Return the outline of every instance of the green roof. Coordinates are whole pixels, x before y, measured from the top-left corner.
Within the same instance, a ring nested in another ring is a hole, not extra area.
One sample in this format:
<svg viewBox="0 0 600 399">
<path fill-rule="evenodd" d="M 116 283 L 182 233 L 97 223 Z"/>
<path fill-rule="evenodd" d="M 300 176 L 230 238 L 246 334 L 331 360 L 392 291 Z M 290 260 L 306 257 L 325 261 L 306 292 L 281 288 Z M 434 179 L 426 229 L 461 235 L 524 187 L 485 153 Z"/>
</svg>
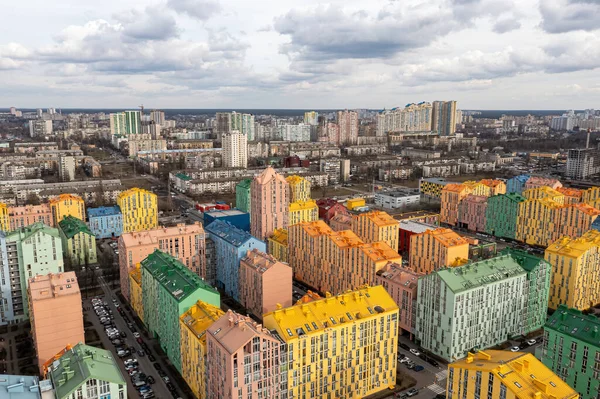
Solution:
<svg viewBox="0 0 600 399">
<path fill-rule="evenodd" d="M 61 399 L 69 397 L 72 393 L 88 380 L 92 379 L 96 379 L 122 385 L 127 385 L 116 362 L 110 351 L 94 347 L 80 343 L 66 352 L 48 368 L 48 376 L 52 379 L 55 389 L 57 398 Z"/>
<path fill-rule="evenodd" d="M 217 290 L 205 282 L 192 272 L 176 258 L 157 249 L 141 262 L 141 266 L 146 270 L 179 302 L 183 300 L 198 289 L 218 293 Z"/>
<path fill-rule="evenodd" d="M 539 257 L 530 254 L 524 251 L 507 248 L 501 251 L 501 255 L 510 255 L 525 271 L 530 272 L 536 269 L 541 262 L 546 262 L 545 260 Z"/>
<path fill-rule="evenodd" d="M 175 176 L 183 180 L 188 181 L 192 180 L 192 178 L 188 175 L 180 172 L 181 173 L 177 173 Z"/>
<path fill-rule="evenodd" d="M 462 266 L 442 269 L 435 272 L 454 293 L 458 293 L 506 279 L 507 278 L 526 274 L 524 269 L 509 255 L 503 255 L 469 264 Z"/>
<path fill-rule="evenodd" d="M 76 235 L 80 233 L 84 233 L 89 235 L 93 235 L 86 224 L 80 219 L 70 215 L 63 218 L 59 223 L 59 228 L 68 239 L 72 238 Z"/>
<path fill-rule="evenodd" d="M 248 189 L 250 189 L 252 181 L 252 179 L 245 179 L 241 181 L 235 186 L 238 187 Z"/>
<path fill-rule="evenodd" d="M 556 311 L 549 318 L 545 325 L 544 329 L 550 329 L 562 334 L 570 336 L 578 340 L 583 341 L 597 348 L 600 348 L 600 319 L 592 315 L 585 315 L 580 311 L 576 309 L 570 308 L 564 305 L 560 305 Z"/>
<path fill-rule="evenodd" d="M 10 232 L 6 234 L 6 239 L 9 241 L 24 240 L 35 234 L 40 231 L 53 236 L 60 239 L 60 235 L 57 229 L 44 224 L 41 222 L 37 222 L 28 226 L 19 228 Z"/>
<path fill-rule="evenodd" d="M 510 193 L 504 194 L 507 198 L 512 200 L 516 202 L 522 202 L 526 200 L 526 198 L 519 194 L 514 192 Z"/>
</svg>

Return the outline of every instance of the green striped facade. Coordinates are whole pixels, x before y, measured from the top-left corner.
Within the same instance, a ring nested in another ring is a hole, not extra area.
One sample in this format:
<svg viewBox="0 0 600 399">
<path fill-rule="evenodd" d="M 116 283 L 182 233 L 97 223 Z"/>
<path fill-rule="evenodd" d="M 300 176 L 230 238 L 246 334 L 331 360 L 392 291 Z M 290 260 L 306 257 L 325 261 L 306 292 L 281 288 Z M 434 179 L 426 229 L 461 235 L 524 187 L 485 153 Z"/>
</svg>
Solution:
<svg viewBox="0 0 600 399">
<path fill-rule="evenodd" d="M 509 193 L 507 194 L 501 194 L 488 198 L 486 212 L 486 233 L 498 237 L 502 237 L 511 239 L 515 239 L 519 204 L 527 199 L 516 193 Z"/>
</svg>

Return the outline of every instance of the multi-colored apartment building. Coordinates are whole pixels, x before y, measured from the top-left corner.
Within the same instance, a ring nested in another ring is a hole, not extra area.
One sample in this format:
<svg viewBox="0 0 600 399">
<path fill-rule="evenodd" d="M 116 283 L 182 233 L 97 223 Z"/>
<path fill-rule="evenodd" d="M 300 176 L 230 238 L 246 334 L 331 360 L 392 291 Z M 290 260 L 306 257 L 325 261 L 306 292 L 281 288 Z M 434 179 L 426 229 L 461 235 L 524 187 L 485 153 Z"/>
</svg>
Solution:
<svg viewBox="0 0 600 399">
<path fill-rule="evenodd" d="M 409 220 L 400 220 L 399 223 L 399 231 L 398 252 L 401 253 L 407 252 L 408 254 L 410 250 L 410 237 L 415 234 L 419 234 L 429 230 L 435 230 L 439 226 L 430 224 L 424 222 Z"/>
<path fill-rule="evenodd" d="M 303 201 L 309 201 L 311 198 L 311 186 L 310 182 L 306 179 L 300 176 L 294 175 L 286 177 L 286 181 L 288 182 L 290 191 L 290 202 Z"/>
<path fill-rule="evenodd" d="M 459 210 L 459 204 L 466 196 L 473 193 L 473 185 L 457 184 L 451 183 L 453 184 L 447 184 L 443 189 L 441 195 L 440 222 L 454 226 L 458 224 Z"/>
<path fill-rule="evenodd" d="M 49 204 L 51 210 L 53 221 L 53 225 L 57 226 L 62 219 L 67 216 L 73 216 L 85 222 L 85 205 L 84 201 L 80 196 L 71 194 L 62 194 L 57 197 L 50 199 Z"/>
<path fill-rule="evenodd" d="M 387 213 L 382 211 L 372 211 L 370 212 L 362 213 L 352 216 L 352 230 L 363 242 L 368 243 L 384 241 L 394 250 L 398 251 L 399 227 L 399 223 Z"/>
<path fill-rule="evenodd" d="M 515 237 L 516 240 L 524 242 L 530 245 L 548 246 L 547 245 L 559 238 L 560 230 L 560 221 L 561 205 L 549 198 L 543 198 L 539 199 L 533 199 L 524 201 L 519 204 L 519 213 L 517 219 L 517 227 Z"/>
<path fill-rule="evenodd" d="M 278 173 L 271 167 L 267 167 L 261 174 L 255 177 L 251 184 L 251 232 L 253 236 L 261 240 L 267 240 L 273 233 L 275 229 L 282 228 L 287 228 L 289 220 L 289 210 L 290 198 L 289 185 L 283 176 Z"/>
<path fill-rule="evenodd" d="M 481 182 L 480 183 L 487 187 L 489 187 L 489 191 L 486 195 L 487 197 L 502 194 L 506 194 L 507 192 L 507 186 L 505 182 L 501 180 L 493 179 L 483 179 L 479 181 Z"/>
<path fill-rule="evenodd" d="M 481 232 L 485 231 L 486 221 L 487 196 L 467 195 L 459 204 L 459 213 L 457 223 L 458 226 L 476 232 Z"/>
<path fill-rule="evenodd" d="M 280 307 L 288 307 L 292 305 L 292 295 L 293 273 L 291 267 L 286 264 L 282 263 L 275 258 L 267 254 L 256 249 L 251 250 L 253 251 L 248 251 L 244 257 L 240 260 L 239 277 L 239 293 L 240 303 L 251 313 L 260 320 L 263 314 L 270 312 Z"/>
<path fill-rule="evenodd" d="M 310 222 L 318 220 L 318 207 L 315 200 L 311 200 L 300 200 L 290 203 L 289 208 L 289 219 L 288 226 L 290 226 L 302 222 Z"/>
<path fill-rule="evenodd" d="M 524 189 L 526 183 L 529 179 L 532 176 L 528 175 L 519 175 L 507 180 L 506 184 L 507 190 L 506 188 L 507 193 L 515 193 L 521 195 Z"/>
<path fill-rule="evenodd" d="M 450 229 L 442 228 L 437 228 L 432 230 L 427 230 L 421 233 L 412 235 L 410 238 L 409 267 L 416 272 L 424 274 L 428 274 L 441 268 L 458 266 L 467 262 L 469 251 L 469 245 L 468 241 Z"/>
<path fill-rule="evenodd" d="M 267 245 L 268 247 L 268 254 L 271 255 L 280 261 L 288 264 L 288 229 L 276 229 L 272 235 L 268 239 Z"/>
<path fill-rule="evenodd" d="M 319 208 L 319 218 L 324 220 L 327 223 L 329 223 L 332 217 L 337 214 L 340 213 L 350 214 L 347 208 L 342 204 L 335 200 L 331 198 L 323 198 L 316 201 Z"/>
<path fill-rule="evenodd" d="M 486 224 L 485 229 L 486 233 L 494 236 L 512 239 L 516 239 L 516 234 L 519 211 L 519 204 L 526 200 L 523 196 L 515 192 L 508 192 L 510 193 L 496 195 L 488 198 L 485 217 Z"/>
<path fill-rule="evenodd" d="M 536 187 L 524 190 L 522 194 L 527 200 L 540 199 L 547 198 L 561 205 L 565 205 L 565 195 L 550 187 L 543 186 Z"/>
<path fill-rule="evenodd" d="M 86 266 L 97 262 L 97 257 L 96 238 L 85 223 L 82 220 L 72 216 L 65 216 L 58 224 L 58 229 L 61 238 L 63 251 L 72 266 Z"/>
<path fill-rule="evenodd" d="M 566 205 L 573 204 L 581 203 L 583 197 L 584 191 L 576 188 L 559 187 L 555 190 L 564 196 L 564 202 Z"/>
<path fill-rule="evenodd" d="M 117 198 L 117 204 L 121 210 L 123 223 L 123 233 L 135 232 L 152 229 L 158 227 L 158 198 L 156 194 L 146 190 L 138 188 L 133 188 L 119 194 Z"/>
<path fill-rule="evenodd" d="M 141 265 L 138 263 L 129 273 L 129 302 L 134 311 L 142 322 L 144 321 L 143 296 L 142 293 L 142 274 Z"/>
<path fill-rule="evenodd" d="M 551 188 L 556 189 L 563 186 L 559 180 L 555 179 L 535 176 L 532 176 L 526 181 L 523 187 L 523 191 L 533 188 L 541 187 L 546 186 Z"/>
<path fill-rule="evenodd" d="M 242 211 L 249 213 L 251 212 L 251 187 L 252 179 L 245 179 L 241 181 L 236 185 L 236 208 Z"/>
<path fill-rule="evenodd" d="M 26 227 L 34 223 L 39 222 L 51 227 L 55 227 L 54 220 L 50 206 L 48 203 L 37 205 L 15 206 L 8 208 L 9 224 L 9 231 L 11 231 L 22 227 Z"/>
<path fill-rule="evenodd" d="M 100 239 L 109 238 L 116 238 L 123 234 L 123 217 L 119 207 L 117 206 L 112 206 L 110 207 L 88 208 L 87 212 L 88 216 L 88 224 L 90 229 L 95 236 Z"/>
<path fill-rule="evenodd" d="M 353 216 L 348 214 L 342 213 L 338 213 L 331 218 L 329 222 L 329 226 L 330 226 L 332 230 L 336 231 L 351 230 L 352 228 L 352 224 Z"/>
<path fill-rule="evenodd" d="M 598 209 L 600 209 L 600 187 L 596 186 L 588 189 L 583 192 L 582 198 L 582 202 L 583 202 Z"/>
</svg>

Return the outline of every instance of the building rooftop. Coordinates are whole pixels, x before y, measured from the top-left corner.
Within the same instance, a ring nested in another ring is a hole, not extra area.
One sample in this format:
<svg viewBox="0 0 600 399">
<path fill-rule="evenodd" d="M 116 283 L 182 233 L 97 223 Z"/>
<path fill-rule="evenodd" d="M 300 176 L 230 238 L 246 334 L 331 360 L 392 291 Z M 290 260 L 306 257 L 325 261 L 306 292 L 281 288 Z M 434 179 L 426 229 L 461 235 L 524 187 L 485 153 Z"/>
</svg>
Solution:
<svg viewBox="0 0 600 399">
<path fill-rule="evenodd" d="M 404 191 L 398 190 L 399 191 L 382 192 L 378 192 L 374 195 L 386 196 L 396 198 L 401 198 L 414 196 L 418 196 L 421 195 L 417 192 L 408 191 Z"/>
<path fill-rule="evenodd" d="M 506 279 L 506 278 L 518 276 L 527 274 L 521 265 L 510 255 L 501 255 L 496 257 L 465 265 L 451 268 L 446 268 L 435 271 L 444 282 L 455 294 Z"/>
<path fill-rule="evenodd" d="M 504 184 L 504 182 L 500 180 L 492 179 L 483 179 L 479 182 L 482 184 L 492 188 L 496 187 L 500 185 Z"/>
<path fill-rule="evenodd" d="M 193 179 L 188 175 L 180 172 L 180 173 L 175 174 L 175 177 L 179 178 L 185 181 L 189 181 Z"/>
<path fill-rule="evenodd" d="M 56 197 L 49 200 L 49 204 L 54 204 L 60 202 L 71 200 L 71 201 L 84 202 L 84 200 L 79 196 L 71 194 L 61 194 Z"/>
<path fill-rule="evenodd" d="M 520 182 L 523 183 L 527 182 L 530 178 L 532 176 L 524 174 L 523 175 L 519 175 L 514 177 L 508 180 L 515 180 Z"/>
<path fill-rule="evenodd" d="M 403 286 L 412 289 L 416 289 L 418 284 L 418 278 L 424 275 L 424 274 L 416 272 L 408 268 L 404 268 L 401 264 L 390 262 L 382 269 L 377 272 L 378 276 L 395 284 Z"/>
<path fill-rule="evenodd" d="M 452 230 L 447 228 L 437 228 L 433 230 L 428 230 L 420 234 L 425 234 L 430 235 L 436 240 L 446 247 L 450 247 L 462 245 L 468 245 L 468 241 L 464 238 Z"/>
<path fill-rule="evenodd" d="M 0 398 L 5 399 L 38 399 L 42 398 L 40 390 L 40 383 L 37 376 L 30 376 L 12 375 L 0 374 Z"/>
<path fill-rule="evenodd" d="M 385 242 L 381 241 L 382 242 L 376 242 L 365 244 L 360 245 L 360 250 L 368 256 L 372 261 L 377 262 L 385 260 L 390 261 L 394 261 L 401 262 L 402 259 L 398 252 L 393 249 Z"/>
<path fill-rule="evenodd" d="M 575 210 L 577 210 L 586 214 L 587 215 L 592 216 L 596 216 L 600 215 L 600 210 L 597 209 L 587 204 L 583 203 L 577 203 L 575 204 L 567 205 L 567 207 L 571 207 Z"/>
<path fill-rule="evenodd" d="M 180 302 L 198 289 L 218 293 L 215 289 L 202 280 L 178 260 L 174 257 L 157 249 L 141 262 L 141 267 L 153 276 L 171 295 L 176 300 Z"/>
<path fill-rule="evenodd" d="M 471 195 L 467 195 L 462 201 L 463 202 L 477 204 L 487 203 L 488 197 L 484 196 Z"/>
<path fill-rule="evenodd" d="M 167 239 L 174 237 L 185 235 L 204 234 L 204 229 L 200 223 L 198 222 L 190 225 L 180 224 L 170 227 L 159 227 L 149 230 L 127 233 L 123 234 L 120 239 L 126 247 L 142 245 L 156 245 L 160 239 Z"/>
<path fill-rule="evenodd" d="M 309 209 L 318 209 L 318 207 L 316 203 L 316 201 L 312 200 L 304 201 L 300 200 L 289 204 L 289 212 L 298 211 Z"/>
<path fill-rule="evenodd" d="M 241 349 L 256 336 L 261 336 L 276 339 L 266 328 L 257 323 L 249 317 L 241 315 L 230 310 L 228 310 L 226 314 L 213 323 L 207 330 L 207 334 L 211 334 L 231 355 Z"/>
<path fill-rule="evenodd" d="M 238 228 L 227 222 L 217 219 L 208 226 L 206 227 L 206 231 L 212 236 L 220 237 L 220 238 L 237 247 L 244 245 L 248 241 L 252 239 L 258 240 L 249 233 Z"/>
<path fill-rule="evenodd" d="M 184 313 L 180 316 L 180 320 L 200 341 L 205 341 L 206 337 L 206 330 L 216 321 L 226 313 L 217 307 L 199 300 Z"/>
<path fill-rule="evenodd" d="M 403 230 L 418 234 L 422 233 L 426 231 L 433 230 L 438 228 L 437 226 L 425 223 L 412 221 L 413 220 L 400 220 L 399 225 L 400 229 Z"/>
<path fill-rule="evenodd" d="M 439 213 L 438 213 L 427 211 L 420 210 L 420 211 L 409 212 L 393 215 L 394 219 L 398 220 L 399 221 L 424 218 L 425 217 L 439 217 Z"/>
<path fill-rule="evenodd" d="M 46 225 L 41 222 L 37 222 L 28 226 L 19 228 L 8 233 L 6 235 L 7 240 L 10 241 L 20 240 L 22 241 L 33 235 L 37 234 L 39 232 L 53 236 L 56 238 L 60 239 L 58 229 Z"/>
<path fill-rule="evenodd" d="M 82 343 L 78 343 L 74 348 L 67 347 L 65 351 L 47 368 L 47 375 L 53 382 L 56 392 L 57 397 L 62 398 L 69 397 L 73 392 L 87 381 L 92 379 L 96 379 L 126 386 L 126 382 L 117 364 L 110 351 L 86 345 Z"/>
<path fill-rule="evenodd" d="M 296 175 L 292 175 L 287 177 L 286 176 L 286 180 L 290 185 L 294 185 L 302 183 L 306 183 L 310 184 L 306 179 L 300 176 Z"/>
<path fill-rule="evenodd" d="M 37 275 L 29 279 L 29 283 L 30 301 L 36 301 L 71 295 L 80 295 L 80 290 L 75 272 L 66 272 L 62 273 L 42 275 Z"/>
<path fill-rule="evenodd" d="M 578 189 L 574 188 L 560 187 L 556 189 L 556 191 L 566 196 L 570 197 L 581 198 L 583 195 L 583 190 Z"/>
<path fill-rule="evenodd" d="M 294 226 L 300 226 L 305 232 L 312 237 L 335 233 L 323 220 L 318 220 L 311 222 L 302 222 Z"/>
<path fill-rule="evenodd" d="M 147 190 L 135 187 L 128 190 L 122 192 L 118 195 L 117 200 L 119 200 L 132 196 L 144 195 L 144 194 L 156 197 L 156 194 L 153 193 Z"/>
<path fill-rule="evenodd" d="M 513 393 L 512 397 L 521 398 L 550 399 L 576 399 L 580 395 L 575 391 L 542 363 L 531 354 L 527 353 L 496 350 L 487 350 L 475 354 L 469 353 L 467 357 L 450 364 L 451 367 L 490 372 L 506 386 L 507 390 Z"/>
<path fill-rule="evenodd" d="M 590 230 L 578 238 L 563 237 L 548 246 L 545 252 L 556 253 L 565 256 L 576 258 L 582 255 L 591 249 L 591 248 L 600 246 L 600 231 L 594 230 Z"/>
<path fill-rule="evenodd" d="M 600 319 L 593 315 L 584 315 L 580 310 L 569 308 L 564 305 L 559 305 L 558 309 L 548 318 L 544 328 L 554 330 L 559 333 L 570 336 L 574 338 L 585 342 L 600 350 Z"/>
<path fill-rule="evenodd" d="M 237 183 L 236 187 L 238 187 L 246 189 L 250 189 L 252 181 L 252 179 L 245 179 Z"/>
<path fill-rule="evenodd" d="M 501 255 L 508 255 L 512 257 L 520 266 L 528 272 L 530 272 L 537 268 L 542 262 L 547 263 L 544 259 L 528 253 L 524 251 L 510 248 L 507 248 L 500 252 Z"/>
<path fill-rule="evenodd" d="M 431 183 L 441 185 L 445 185 L 443 186 L 453 183 L 445 180 L 446 179 L 440 178 L 422 178 L 421 181 L 423 181 Z"/>
<path fill-rule="evenodd" d="M 274 179 L 278 180 L 282 183 L 283 183 L 287 186 L 288 184 L 284 177 L 280 174 L 275 171 L 275 169 L 270 166 L 266 168 L 265 168 L 263 172 L 259 175 L 254 178 L 254 181 L 258 184 L 262 185 L 266 184 L 272 180 Z"/>
<path fill-rule="evenodd" d="M 383 211 L 372 211 L 352 216 L 358 219 L 364 218 L 368 219 L 376 225 L 380 227 L 389 226 L 398 226 L 398 221 L 396 220 L 387 213 Z"/>
<path fill-rule="evenodd" d="M 121 214 L 120 208 L 117 206 L 113 206 L 109 207 L 87 208 L 88 218 L 94 217 L 109 216 L 117 215 Z"/>
<path fill-rule="evenodd" d="M 502 194 L 498 194 L 504 196 L 510 200 L 516 202 L 522 202 L 526 200 L 526 198 L 521 195 L 517 193 L 511 192 L 513 193 Z"/>
<path fill-rule="evenodd" d="M 559 180 L 555 179 L 536 176 L 531 176 L 527 181 L 527 183 L 532 184 L 546 186 L 551 186 L 557 183 L 562 185 Z"/>
<path fill-rule="evenodd" d="M 59 228 L 68 239 L 73 238 L 76 234 L 82 233 L 94 236 L 92 232 L 89 229 L 86 223 L 81 220 L 80 219 L 70 215 L 64 217 L 59 223 Z"/>
<path fill-rule="evenodd" d="M 260 274 L 264 273 L 271 268 L 280 262 L 272 256 L 265 253 L 255 248 L 251 251 L 247 251 L 246 255 L 240 260 L 248 267 L 250 267 L 256 271 Z"/>
<path fill-rule="evenodd" d="M 296 305 L 305 304 L 310 302 L 319 300 L 323 299 L 319 294 L 310 290 L 308 290 L 305 295 L 300 298 L 295 304 Z"/>
<path fill-rule="evenodd" d="M 455 192 L 459 193 L 467 189 L 467 186 L 463 184 L 453 183 L 451 183 L 444 186 L 443 192 Z"/>
<path fill-rule="evenodd" d="M 129 273 L 130 276 L 140 287 L 142 283 L 142 276 L 141 272 L 142 270 L 140 265 L 138 263 Z"/>
<path fill-rule="evenodd" d="M 288 244 L 288 230 L 283 228 L 279 229 L 275 229 L 273 233 L 269 239 L 283 245 L 287 246 Z"/>
<path fill-rule="evenodd" d="M 210 210 L 204 213 L 205 215 L 209 215 L 215 218 L 234 216 L 241 215 L 249 215 L 248 213 L 237 209 L 222 210 L 214 209 L 215 210 Z"/>
<path fill-rule="evenodd" d="M 322 299 L 296 305 L 265 314 L 263 318 L 265 327 L 277 333 L 280 338 L 286 342 L 294 340 L 305 335 L 320 334 L 322 330 L 339 324 L 352 323 L 356 320 L 368 318 L 372 315 L 388 312 L 397 312 L 398 306 L 382 286 L 369 287 L 367 286 L 356 290 L 334 296 L 328 295 Z"/>
</svg>

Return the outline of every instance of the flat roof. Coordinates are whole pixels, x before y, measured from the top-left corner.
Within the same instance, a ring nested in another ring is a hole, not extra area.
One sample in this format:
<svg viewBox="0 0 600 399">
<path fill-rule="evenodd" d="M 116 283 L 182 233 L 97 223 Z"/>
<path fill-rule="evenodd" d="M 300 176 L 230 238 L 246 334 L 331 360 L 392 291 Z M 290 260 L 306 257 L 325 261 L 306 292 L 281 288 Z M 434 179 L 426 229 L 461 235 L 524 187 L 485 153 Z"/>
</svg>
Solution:
<svg viewBox="0 0 600 399">
<path fill-rule="evenodd" d="M 34 376 L 0 374 L 0 398 L 5 399 L 39 399 L 41 396 L 38 377 Z"/>
<path fill-rule="evenodd" d="M 58 297 L 72 295 L 80 295 L 80 291 L 75 272 L 66 272 L 62 273 L 52 273 L 45 275 L 36 275 L 29 280 L 29 284 L 30 300 L 35 301 L 55 298 Z"/>
<path fill-rule="evenodd" d="M 600 350 L 600 319 L 593 315 L 585 315 L 579 310 L 568 307 L 564 305 L 560 305 L 556 311 L 549 317 L 545 325 L 545 329 L 550 329 L 562 334 L 570 336 L 574 338 L 586 342 Z"/>
<path fill-rule="evenodd" d="M 224 240 L 237 247 L 241 246 L 251 239 L 259 240 L 251 235 L 251 234 L 236 227 L 227 222 L 217 219 L 206 227 L 206 231 L 212 235 L 220 238 Z"/>
</svg>

